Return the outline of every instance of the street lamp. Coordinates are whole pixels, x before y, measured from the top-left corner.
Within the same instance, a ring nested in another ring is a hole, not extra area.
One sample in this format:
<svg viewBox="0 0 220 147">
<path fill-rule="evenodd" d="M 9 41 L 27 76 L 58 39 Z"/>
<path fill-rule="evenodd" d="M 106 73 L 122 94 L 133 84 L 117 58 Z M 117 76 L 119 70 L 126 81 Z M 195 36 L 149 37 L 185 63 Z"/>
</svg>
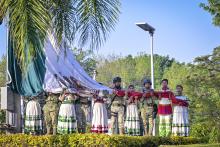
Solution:
<svg viewBox="0 0 220 147">
<path fill-rule="evenodd" d="M 154 72 L 153 57 L 153 36 L 155 29 L 156 28 L 154 28 L 145 22 L 141 22 L 143 23 L 136 23 L 136 25 L 145 31 L 149 32 L 149 33 L 151 37 L 151 75 L 152 87 L 154 90 Z"/>
<path fill-rule="evenodd" d="M 96 80 L 97 72 L 94 68 L 93 73 L 93 80 Z"/>
</svg>

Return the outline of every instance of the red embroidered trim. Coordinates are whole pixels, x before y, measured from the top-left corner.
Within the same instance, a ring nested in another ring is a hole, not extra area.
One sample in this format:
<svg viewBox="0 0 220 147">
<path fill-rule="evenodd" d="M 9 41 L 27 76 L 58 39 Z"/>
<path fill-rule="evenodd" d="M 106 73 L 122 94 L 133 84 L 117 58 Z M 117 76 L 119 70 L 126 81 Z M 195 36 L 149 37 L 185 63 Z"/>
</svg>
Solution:
<svg viewBox="0 0 220 147">
<path fill-rule="evenodd" d="M 108 128 L 109 127 L 105 126 L 100 125 L 95 127 L 94 124 L 91 129 L 91 132 L 96 133 L 108 133 Z"/>
</svg>

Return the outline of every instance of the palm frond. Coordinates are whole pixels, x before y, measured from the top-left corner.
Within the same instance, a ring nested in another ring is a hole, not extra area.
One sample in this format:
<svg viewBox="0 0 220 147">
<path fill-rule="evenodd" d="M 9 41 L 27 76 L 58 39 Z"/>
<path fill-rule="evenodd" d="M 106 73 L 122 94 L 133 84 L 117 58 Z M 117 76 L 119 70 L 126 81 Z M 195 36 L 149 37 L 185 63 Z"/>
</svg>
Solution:
<svg viewBox="0 0 220 147">
<path fill-rule="evenodd" d="M 107 39 L 109 31 L 113 30 L 116 23 L 118 21 L 120 2 L 119 0 L 77 0 L 76 6 L 77 10 L 77 27 L 77 34 L 79 35 L 79 39 L 78 41 L 81 46 L 83 46 L 86 44 L 90 44 L 91 49 L 100 47 L 100 45 Z"/>
<path fill-rule="evenodd" d="M 68 39 L 68 41 L 72 41 L 74 36 L 76 20 L 76 9 L 74 8 L 74 4 L 76 0 L 52 0 L 51 12 L 53 17 L 53 27 L 57 38 L 59 43 L 63 40 L 61 39 Z"/>
<path fill-rule="evenodd" d="M 14 50 L 17 58 L 20 63 L 21 68 L 22 68 L 26 67 L 31 59 L 35 56 L 37 52 L 43 49 L 43 46 L 45 38 L 47 34 L 48 29 L 50 26 L 51 19 L 50 14 L 47 8 L 47 6 L 44 0 L 12 0 L 8 6 L 7 10 L 9 13 L 9 31 L 11 38 L 12 36 Z"/>
<path fill-rule="evenodd" d="M 0 3 L 0 20 L 4 20 L 3 19 L 6 15 L 8 9 L 11 2 L 11 0 L 1 0 Z"/>
<path fill-rule="evenodd" d="M 10 35 L 14 41 L 13 45 L 17 58 L 20 63 L 21 67 L 25 67 L 29 62 L 39 51 L 43 49 L 44 42 L 47 35 L 47 32 L 50 28 L 52 26 L 55 32 L 57 38 L 60 43 L 64 39 L 68 39 L 68 41 L 72 41 L 75 35 L 79 35 L 79 45 L 83 46 L 89 44 L 91 48 L 98 48 L 107 38 L 110 31 L 113 30 L 116 23 L 118 19 L 119 14 L 120 0 L 0 0 L 0 20 L 6 16 L 6 13 L 9 14 L 9 25 Z"/>
</svg>

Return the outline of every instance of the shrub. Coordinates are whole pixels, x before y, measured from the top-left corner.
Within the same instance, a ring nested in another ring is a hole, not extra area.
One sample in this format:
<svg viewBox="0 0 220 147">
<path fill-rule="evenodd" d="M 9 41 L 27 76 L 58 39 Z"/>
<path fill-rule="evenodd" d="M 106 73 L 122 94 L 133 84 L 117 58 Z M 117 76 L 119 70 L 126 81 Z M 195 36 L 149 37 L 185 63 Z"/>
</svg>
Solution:
<svg viewBox="0 0 220 147">
<path fill-rule="evenodd" d="M 54 136 L 52 135 L 34 136 L 21 134 L 9 135 L 0 135 L 0 146 L 38 146 L 42 147 L 49 146 L 55 146 L 62 147 L 75 146 L 86 147 L 95 146 L 102 147 L 106 146 L 129 147 L 155 147 L 161 145 L 174 145 L 189 144 L 204 143 L 204 140 L 199 138 L 187 137 L 172 137 L 168 138 L 156 137 L 135 137 L 118 135 L 114 135 L 110 136 L 105 134 L 91 134 L 87 133 L 89 134 L 80 134 L 62 135 L 58 135 Z"/>
<path fill-rule="evenodd" d="M 215 127 L 213 127 L 211 133 L 209 135 L 209 143 L 220 143 L 220 133 L 219 128 Z"/>
<path fill-rule="evenodd" d="M 211 131 L 211 129 L 209 125 L 205 123 L 195 123 L 197 124 L 193 124 L 191 127 L 191 134 L 190 132 L 191 136 L 196 137 L 208 137 Z"/>
<path fill-rule="evenodd" d="M 5 122 L 5 118 L 6 114 L 5 110 L 0 110 L 0 123 L 4 123 Z"/>
</svg>

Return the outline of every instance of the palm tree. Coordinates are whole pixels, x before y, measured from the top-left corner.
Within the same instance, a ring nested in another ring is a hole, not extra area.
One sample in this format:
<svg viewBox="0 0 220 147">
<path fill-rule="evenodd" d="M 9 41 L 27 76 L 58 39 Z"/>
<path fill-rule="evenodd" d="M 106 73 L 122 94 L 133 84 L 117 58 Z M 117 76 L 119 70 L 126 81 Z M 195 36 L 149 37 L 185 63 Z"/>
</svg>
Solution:
<svg viewBox="0 0 220 147">
<path fill-rule="evenodd" d="M 10 36 L 13 40 L 13 47 L 15 51 L 16 56 L 20 63 L 21 67 L 25 67 L 30 60 L 36 55 L 38 51 L 43 49 L 44 42 L 47 35 L 47 30 L 53 29 L 59 42 L 64 39 L 70 42 L 75 41 L 81 46 L 88 45 L 93 49 L 101 46 L 108 36 L 109 32 L 113 29 L 118 19 L 119 14 L 120 0 L 0 0 L 0 21 L 4 18 L 8 17 L 8 21 L 9 31 Z"/>
</svg>

